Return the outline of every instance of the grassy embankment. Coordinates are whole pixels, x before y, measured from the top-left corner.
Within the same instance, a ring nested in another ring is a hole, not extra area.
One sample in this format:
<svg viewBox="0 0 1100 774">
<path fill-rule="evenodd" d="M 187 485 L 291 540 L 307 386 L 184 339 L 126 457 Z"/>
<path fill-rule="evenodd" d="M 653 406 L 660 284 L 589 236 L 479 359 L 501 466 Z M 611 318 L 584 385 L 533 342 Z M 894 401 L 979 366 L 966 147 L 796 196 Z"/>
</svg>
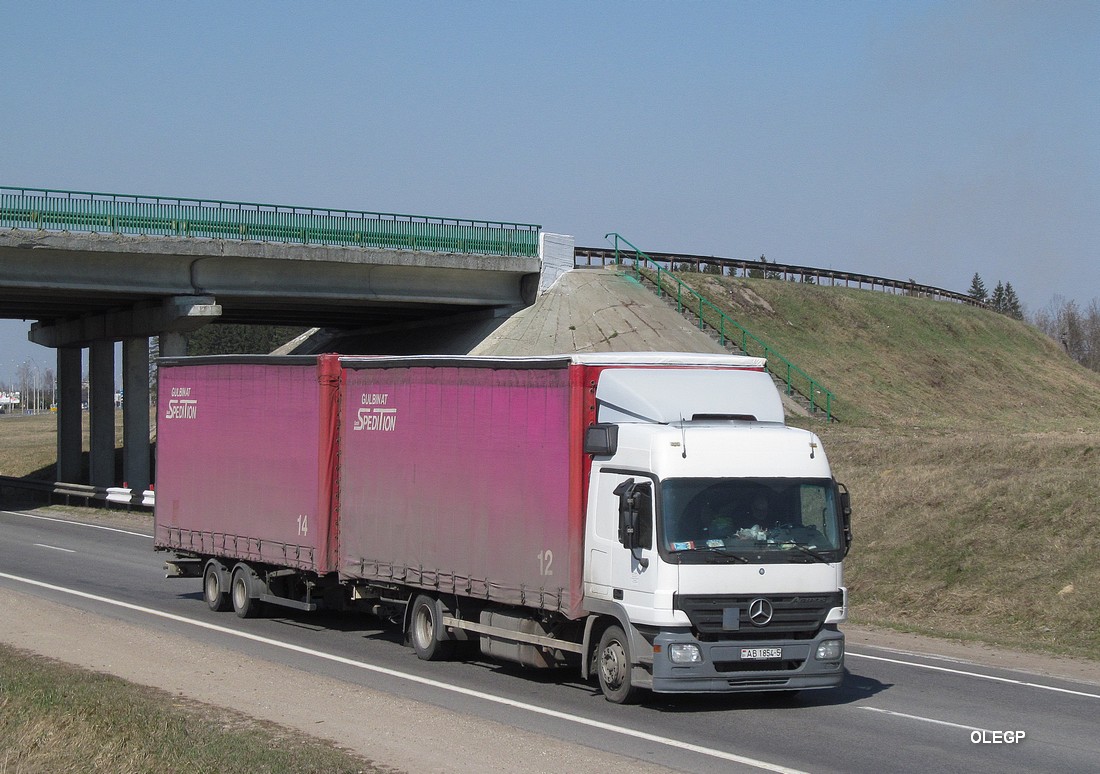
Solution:
<svg viewBox="0 0 1100 774">
<path fill-rule="evenodd" d="M 1079 367 L 1037 329 L 998 314 L 963 305 L 862 290 L 764 280 L 729 279 L 689 273 L 680 276 L 720 305 L 732 317 L 826 385 L 838 397 L 834 408 L 842 422 L 831 425 L 796 420 L 820 433 L 838 477 L 853 491 L 855 543 L 846 566 L 854 622 L 1022 648 L 1100 659 L 1100 374 Z"/>
</svg>

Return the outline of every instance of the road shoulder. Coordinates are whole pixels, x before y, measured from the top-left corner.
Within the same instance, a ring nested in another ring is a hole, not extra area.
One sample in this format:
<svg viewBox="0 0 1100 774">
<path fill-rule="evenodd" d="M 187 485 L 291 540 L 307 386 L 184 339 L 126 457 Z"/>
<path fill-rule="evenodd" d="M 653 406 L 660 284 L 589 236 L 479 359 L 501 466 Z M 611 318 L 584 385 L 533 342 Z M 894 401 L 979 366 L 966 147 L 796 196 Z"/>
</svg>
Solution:
<svg viewBox="0 0 1100 774">
<path fill-rule="evenodd" d="M 1034 676 L 1065 679 L 1100 686 L 1100 663 L 1088 660 L 1011 650 L 981 643 L 947 639 L 900 632 L 882 627 L 858 625 L 847 625 L 842 627 L 849 651 L 871 648 L 900 656 L 911 654 L 952 662 L 955 666 L 968 665 L 1000 668 Z"/>
</svg>

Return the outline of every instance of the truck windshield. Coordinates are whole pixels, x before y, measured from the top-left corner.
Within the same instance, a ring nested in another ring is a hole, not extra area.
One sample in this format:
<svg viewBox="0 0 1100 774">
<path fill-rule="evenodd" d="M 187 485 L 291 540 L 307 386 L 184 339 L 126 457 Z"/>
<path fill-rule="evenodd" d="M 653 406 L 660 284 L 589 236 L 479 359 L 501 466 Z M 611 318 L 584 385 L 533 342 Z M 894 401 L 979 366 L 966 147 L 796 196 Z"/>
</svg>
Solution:
<svg viewBox="0 0 1100 774">
<path fill-rule="evenodd" d="M 837 507 L 836 485 L 830 479 L 733 479 L 688 478 L 666 480 L 661 487 L 661 547 L 682 562 L 709 561 L 722 556 L 750 560 L 803 562 L 810 561 L 840 561 L 843 557 L 843 534 Z"/>
</svg>

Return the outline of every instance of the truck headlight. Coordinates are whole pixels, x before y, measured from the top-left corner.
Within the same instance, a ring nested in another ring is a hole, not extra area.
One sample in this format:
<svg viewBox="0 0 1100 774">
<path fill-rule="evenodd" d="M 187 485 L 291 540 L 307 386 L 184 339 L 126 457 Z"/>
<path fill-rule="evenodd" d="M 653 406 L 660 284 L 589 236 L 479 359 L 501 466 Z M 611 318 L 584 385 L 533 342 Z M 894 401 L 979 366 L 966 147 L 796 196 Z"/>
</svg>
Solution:
<svg viewBox="0 0 1100 774">
<path fill-rule="evenodd" d="M 670 644 L 668 648 L 669 656 L 672 662 L 679 664 L 702 663 L 702 656 L 699 646 L 694 644 Z"/>
<path fill-rule="evenodd" d="M 843 640 L 835 639 L 831 639 L 823 642 L 819 645 L 816 651 L 816 659 L 823 661 L 837 661 L 841 658 L 843 651 Z"/>
</svg>

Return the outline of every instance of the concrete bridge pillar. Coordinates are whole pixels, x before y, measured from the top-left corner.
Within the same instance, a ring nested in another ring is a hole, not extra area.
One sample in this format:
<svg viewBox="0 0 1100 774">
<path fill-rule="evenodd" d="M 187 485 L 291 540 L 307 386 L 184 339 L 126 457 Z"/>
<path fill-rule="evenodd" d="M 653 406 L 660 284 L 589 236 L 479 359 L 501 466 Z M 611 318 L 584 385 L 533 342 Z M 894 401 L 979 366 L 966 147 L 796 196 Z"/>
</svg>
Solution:
<svg viewBox="0 0 1100 774">
<path fill-rule="evenodd" d="M 159 342 L 159 353 L 161 357 L 181 357 L 187 354 L 186 338 L 182 333 L 168 332 L 160 333 Z"/>
<path fill-rule="evenodd" d="M 135 492 L 140 493 L 149 487 L 150 479 L 150 403 L 149 368 L 149 338 L 130 338 L 123 341 L 123 427 L 124 433 L 123 450 L 123 481 Z"/>
<path fill-rule="evenodd" d="M 92 341 L 89 350 L 90 469 L 90 484 L 101 488 L 115 486 L 115 413 L 114 390 L 114 342 L 109 340 Z"/>
<path fill-rule="evenodd" d="M 57 403 L 57 463 L 55 473 L 55 480 L 66 482 L 77 482 L 81 480 L 82 446 L 82 375 L 81 371 L 82 351 L 81 347 L 62 347 L 57 349 L 57 378 L 58 382 Z"/>
</svg>

